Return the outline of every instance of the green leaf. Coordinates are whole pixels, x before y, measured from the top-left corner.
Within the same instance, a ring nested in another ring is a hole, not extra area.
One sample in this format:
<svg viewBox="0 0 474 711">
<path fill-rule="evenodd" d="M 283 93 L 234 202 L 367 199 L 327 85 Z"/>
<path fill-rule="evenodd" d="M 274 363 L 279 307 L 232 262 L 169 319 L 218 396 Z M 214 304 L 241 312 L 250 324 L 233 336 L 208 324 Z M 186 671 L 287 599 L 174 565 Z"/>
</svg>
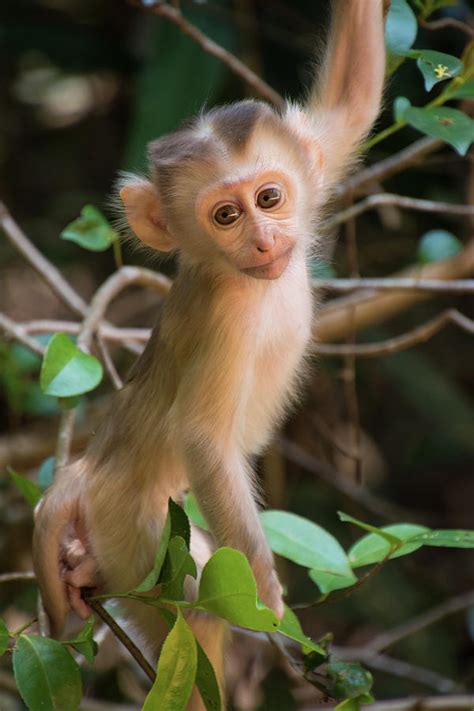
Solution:
<svg viewBox="0 0 474 711">
<path fill-rule="evenodd" d="M 45 394 L 58 397 L 69 397 L 79 395 L 93 390 L 102 381 L 103 371 L 100 362 L 94 357 L 82 352 L 64 333 L 58 333 L 53 336 L 48 345 L 42 364 L 40 376 L 40 385 Z"/>
<path fill-rule="evenodd" d="M 331 683 L 328 688 L 329 694 L 337 699 L 346 699 L 344 698 L 356 699 L 362 695 L 370 693 L 373 683 L 373 678 L 371 674 L 359 664 L 354 662 L 348 662 L 336 659 L 330 661 L 327 666 L 327 675 Z"/>
<path fill-rule="evenodd" d="M 392 546 L 397 547 L 402 543 L 401 539 L 386 531 L 382 529 L 361 521 L 349 515 L 339 511 L 338 515 L 341 521 L 351 523 L 357 526 L 362 529 L 376 534 L 386 541 Z"/>
<path fill-rule="evenodd" d="M 423 545 L 438 547 L 467 548 L 474 548 L 474 530 L 455 530 L 434 530 L 428 531 L 417 536 L 412 542 L 419 542 Z"/>
<path fill-rule="evenodd" d="M 30 506 L 34 508 L 43 495 L 43 491 L 36 483 L 17 473 L 12 468 L 6 468 L 14 484 Z"/>
<path fill-rule="evenodd" d="M 39 486 L 42 491 L 46 489 L 52 484 L 54 475 L 55 461 L 55 457 L 51 456 L 44 460 L 40 466 L 37 477 Z"/>
<path fill-rule="evenodd" d="M 82 685 L 79 669 L 75 661 L 62 644 L 54 640 L 38 636 L 20 635 L 13 653 L 13 667 L 15 678 L 21 696 L 29 711 L 77 711 L 82 697 Z"/>
<path fill-rule="evenodd" d="M 197 669 L 195 682 L 207 711 L 221 711 L 222 705 L 220 691 L 216 676 L 213 668 L 206 654 L 196 638 L 197 654 Z M 166 621 L 171 629 L 175 623 L 177 616 L 172 612 L 166 608 L 160 607 L 159 611 Z"/>
<path fill-rule="evenodd" d="M 392 0 L 386 23 L 385 38 L 387 49 L 389 54 L 404 55 L 411 49 L 416 38 L 418 29 L 417 21 L 414 13 L 406 0 Z"/>
<path fill-rule="evenodd" d="M 404 113 L 411 105 L 410 101 L 406 97 L 400 96 L 395 99 L 394 104 L 394 118 L 396 122 L 400 121 L 404 119 Z"/>
<path fill-rule="evenodd" d="M 279 622 L 275 614 L 269 609 L 257 603 L 256 583 L 250 566 L 245 556 L 240 552 L 230 548 L 220 548 L 213 554 L 204 567 L 200 583 L 198 599 L 192 606 L 202 608 L 217 615 L 236 625 L 259 631 L 276 631 L 279 627 Z"/>
<path fill-rule="evenodd" d="M 423 264 L 445 259 L 455 256 L 461 252 L 463 248 L 462 243 L 451 233 L 445 230 L 438 229 L 427 232 L 421 239 L 418 248 L 418 260 Z"/>
<path fill-rule="evenodd" d="M 291 513 L 276 510 L 262 512 L 261 518 L 267 539 L 274 552 L 303 566 L 311 568 L 310 577 L 320 588 L 323 593 L 346 587 L 354 583 L 356 579 L 350 567 L 348 559 L 343 549 L 336 539 L 321 527 L 306 519 Z"/>
<path fill-rule="evenodd" d="M 8 629 L 3 619 L 0 618 L 0 656 L 2 656 L 8 648 L 9 642 L 9 638 L 10 640 Z"/>
<path fill-rule="evenodd" d="M 95 207 L 91 205 L 86 205 L 81 211 L 81 216 L 69 224 L 61 233 L 62 239 L 74 242 L 82 247 L 91 251 L 99 252 L 104 251 L 110 247 L 113 243 L 118 240 L 118 234 L 110 225 L 102 213 Z"/>
<path fill-rule="evenodd" d="M 348 553 L 350 562 L 353 567 L 358 567 L 381 562 L 386 558 L 391 548 L 391 544 L 380 536 L 380 533 L 370 533 L 357 541 L 351 548 Z M 390 555 L 391 559 L 409 554 L 420 548 L 423 544 L 419 542 L 413 542 L 413 538 L 420 534 L 431 530 L 421 525 L 400 523 L 387 526 L 379 530 L 385 533 L 393 534 L 396 538 L 404 543 Z"/>
<path fill-rule="evenodd" d="M 221 711 L 222 707 L 221 695 L 215 672 L 207 656 L 198 641 L 196 639 L 197 653 L 197 665 L 196 678 L 195 682 L 199 690 L 203 702 L 207 711 Z"/>
<path fill-rule="evenodd" d="M 457 99 L 474 99 L 474 78 L 466 81 L 461 84 L 450 94 L 450 98 Z"/>
<path fill-rule="evenodd" d="M 145 700 L 141 711 L 184 711 L 192 691 L 196 677 L 197 665 L 197 650 L 194 635 L 178 609 L 177 619 L 173 628 L 166 638 L 158 661 L 157 678 Z"/>
<path fill-rule="evenodd" d="M 305 654 L 309 652 L 315 652 L 322 655 L 323 659 L 327 657 L 325 649 L 305 635 L 301 627 L 299 620 L 293 611 L 285 605 L 285 613 L 280 625 L 278 632 L 300 643 Z"/>
<path fill-rule="evenodd" d="M 156 586 L 161 572 L 167 551 L 170 538 L 171 528 L 171 517 L 169 509 L 157 551 L 155 555 L 155 561 L 152 569 L 141 583 L 135 589 L 136 592 L 147 592 Z"/>
<path fill-rule="evenodd" d="M 204 530 L 208 531 L 209 527 L 200 509 L 196 498 L 192 492 L 188 492 L 185 497 L 184 502 L 184 510 L 189 519 L 196 525 Z"/>
<path fill-rule="evenodd" d="M 422 49 L 422 50 L 415 49 L 409 52 L 409 56 L 417 59 L 417 65 L 424 78 L 426 91 L 431 91 L 434 85 L 442 81 L 453 78 L 460 74 L 463 64 L 461 60 L 451 55 L 435 51 Z"/>
<path fill-rule="evenodd" d="M 458 110 L 446 107 L 432 108 L 419 108 L 411 107 L 406 110 L 404 114 L 404 119 L 412 126 L 418 130 L 432 137 L 437 138 L 453 146 L 460 155 L 465 155 L 474 138 L 474 122 L 470 117 Z"/>
<path fill-rule="evenodd" d="M 63 643 L 61 644 L 73 646 L 78 652 L 82 654 L 89 663 L 93 665 L 94 658 L 98 651 L 98 646 L 93 637 L 95 619 L 92 615 L 86 622 L 84 626 L 80 631 L 73 639 L 61 642 Z"/>
<path fill-rule="evenodd" d="M 180 600 L 184 599 L 183 587 L 186 576 L 189 575 L 196 579 L 197 571 L 196 565 L 188 550 L 185 540 L 180 536 L 175 536 L 170 540 L 168 548 L 167 555 L 160 580 L 163 584 L 162 594 L 166 599 Z"/>
</svg>

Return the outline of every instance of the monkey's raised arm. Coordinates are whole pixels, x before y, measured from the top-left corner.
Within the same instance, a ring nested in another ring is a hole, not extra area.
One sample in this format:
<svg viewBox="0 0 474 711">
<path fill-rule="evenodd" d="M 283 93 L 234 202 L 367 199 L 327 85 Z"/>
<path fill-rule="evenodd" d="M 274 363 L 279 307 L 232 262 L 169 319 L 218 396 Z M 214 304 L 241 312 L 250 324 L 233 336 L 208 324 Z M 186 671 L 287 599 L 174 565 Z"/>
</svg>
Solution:
<svg viewBox="0 0 474 711">
<path fill-rule="evenodd" d="M 385 70 L 384 24 L 383 17 L 389 3 L 379 0 L 334 0 L 332 10 L 332 16 L 325 55 L 321 69 L 307 101 L 306 110 L 322 149 L 324 160 L 324 181 L 329 188 L 340 178 L 358 147 L 370 130 L 379 113 Z"/>
</svg>

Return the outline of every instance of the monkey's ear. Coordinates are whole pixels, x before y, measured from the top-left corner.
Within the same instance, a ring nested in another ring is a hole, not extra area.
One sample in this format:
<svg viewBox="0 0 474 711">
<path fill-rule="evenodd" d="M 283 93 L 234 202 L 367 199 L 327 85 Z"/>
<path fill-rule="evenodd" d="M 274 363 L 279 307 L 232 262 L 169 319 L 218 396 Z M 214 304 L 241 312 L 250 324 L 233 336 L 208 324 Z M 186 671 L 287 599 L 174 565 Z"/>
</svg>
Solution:
<svg viewBox="0 0 474 711">
<path fill-rule="evenodd" d="M 144 180 L 128 183 L 120 189 L 119 194 L 124 206 L 127 220 L 132 230 L 141 241 L 156 250 L 167 252 L 173 249 L 177 246 L 169 233 L 165 220 L 163 219 L 159 195 L 151 182 Z"/>
</svg>

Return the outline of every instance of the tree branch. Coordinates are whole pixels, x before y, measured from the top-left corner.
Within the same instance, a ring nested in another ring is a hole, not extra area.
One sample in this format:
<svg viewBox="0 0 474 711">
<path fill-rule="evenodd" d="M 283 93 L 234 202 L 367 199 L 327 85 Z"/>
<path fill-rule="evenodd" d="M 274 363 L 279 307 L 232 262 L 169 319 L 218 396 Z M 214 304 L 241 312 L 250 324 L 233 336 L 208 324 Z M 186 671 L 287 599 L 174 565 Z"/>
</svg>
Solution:
<svg viewBox="0 0 474 711">
<path fill-rule="evenodd" d="M 282 108 L 285 104 L 284 99 L 270 86 L 246 65 L 230 52 L 211 39 L 185 18 L 179 9 L 159 0 L 132 0 L 134 4 L 142 9 L 164 18 L 179 28 L 183 33 L 191 38 L 202 50 L 216 58 L 228 67 L 234 74 L 238 76 L 253 90 L 278 108 Z"/>
<path fill-rule="evenodd" d="M 359 357 L 377 357 L 395 353 L 425 342 L 430 339 L 447 325 L 453 323 L 470 334 L 474 334 L 474 320 L 470 319 L 455 309 L 450 309 L 443 312 L 424 324 L 404 334 L 373 343 L 343 344 L 328 344 L 314 343 L 313 352 L 319 355 L 334 356 L 344 356 L 351 355 Z"/>
<path fill-rule="evenodd" d="M 470 217 L 474 215 L 474 206 L 468 205 L 463 205 L 408 197 L 390 193 L 378 193 L 369 196 L 364 199 L 329 218 L 323 223 L 323 227 L 328 230 L 332 229 L 341 224 L 358 216 L 366 211 L 380 206 L 387 205 L 396 206 L 407 209 L 425 212 L 448 214 Z"/>
</svg>

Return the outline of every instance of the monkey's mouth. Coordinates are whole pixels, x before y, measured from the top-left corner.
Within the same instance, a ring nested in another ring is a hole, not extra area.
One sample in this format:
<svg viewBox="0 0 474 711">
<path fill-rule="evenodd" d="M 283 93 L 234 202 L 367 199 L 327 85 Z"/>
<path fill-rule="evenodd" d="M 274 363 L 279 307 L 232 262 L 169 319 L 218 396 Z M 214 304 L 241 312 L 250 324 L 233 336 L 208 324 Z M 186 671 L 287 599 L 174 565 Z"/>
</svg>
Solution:
<svg viewBox="0 0 474 711">
<path fill-rule="evenodd" d="M 243 268 L 242 272 L 254 278 L 261 279 L 274 280 L 279 278 L 285 270 L 289 262 L 292 250 L 292 248 L 289 248 L 279 256 L 272 260 L 264 264 Z"/>
</svg>

